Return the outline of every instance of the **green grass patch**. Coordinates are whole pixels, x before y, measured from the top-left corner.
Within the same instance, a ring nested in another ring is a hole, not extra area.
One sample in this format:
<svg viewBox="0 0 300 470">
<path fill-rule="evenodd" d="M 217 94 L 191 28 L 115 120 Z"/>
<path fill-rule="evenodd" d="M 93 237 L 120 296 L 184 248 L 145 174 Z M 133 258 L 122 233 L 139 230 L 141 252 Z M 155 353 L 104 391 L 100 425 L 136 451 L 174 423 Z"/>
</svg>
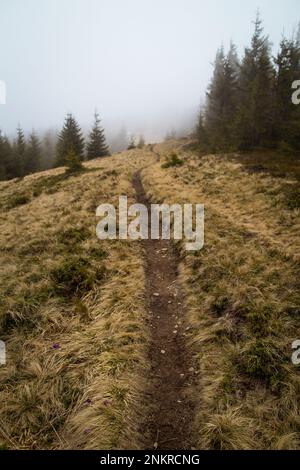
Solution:
<svg viewBox="0 0 300 470">
<path fill-rule="evenodd" d="M 171 167 L 182 166 L 184 162 L 178 157 L 177 153 L 173 152 L 172 151 L 171 155 L 166 158 L 166 162 L 161 165 L 161 168 L 166 169 Z"/>
<path fill-rule="evenodd" d="M 300 185 L 298 184 L 296 185 L 290 186 L 285 192 L 285 201 L 287 208 L 291 210 L 298 209 L 300 208 Z"/>
<path fill-rule="evenodd" d="M 6 203 L 6 209 L 10 210 L 16 207 L 24 205 L 30 202 L 30 200 L 31 200 L 29 195 L 24 193 L 18 193 L 20 194 L 15 194 L 8 199 Z"/>
<path fill-rule="evenodd" d="M 94 247 L 89 250 L 89 256 L 96 260 L 102 260 L 107 258 L 108 257 L 108 253 L 100 247 Z"/>
<path fill-rule="evenodd" d="M 86 240 L 91 236 L 90 232 L 86 227 L 82 226 L 83 227 L 72 227 L 64 231 L 60 232 L 58 236 L 58 240 L 59 242 L 64 244 L 74 246 L 72 245 L 77 244 L 82 242 Z"/>
<path fill-rule="evenodd" d="M 267 338 L 264 339 L 260 338 L 251 342 L 244 348 L 239 361 L 239 366 L 240 372 L 244 373 L 250 378 L 256 378 L 265 381 L 272 386 L 276 386 L 284 380 L 284 373 L 283 366 L 285 361 L 285 357 L 284 353 L 271 339 Z"/>
<path fill-rule="evenodd" d="M 92 289 L 96 281 L 102 280 L 106 275 L 106 269 L 104 265 L 102 265 L 95 267 L 85 258 L 78 256 L 74 256 L 69 259 L 64 260 L 59 266 L 51 271 L 51 278 L 54 284 L 55 291 L 60 295 L 68 297 L 80 296 Z"/>
<path fill-rule="evenodd" d="M 29 329 L 35 326 L 41 319 L 38 314 L 39 307 L 51 296 L 52 290 L 50 286 L 46 286 L 41 288 L 29 288 L 15 297 L 13 302 L 8 308 L 6 302 L 2 302 L 1 308 L 2 312 L 0 319 L 0 324 L 3 331 L 7 331 L 12 328 L 17 327 L 27 328 Z"/>
</svg>

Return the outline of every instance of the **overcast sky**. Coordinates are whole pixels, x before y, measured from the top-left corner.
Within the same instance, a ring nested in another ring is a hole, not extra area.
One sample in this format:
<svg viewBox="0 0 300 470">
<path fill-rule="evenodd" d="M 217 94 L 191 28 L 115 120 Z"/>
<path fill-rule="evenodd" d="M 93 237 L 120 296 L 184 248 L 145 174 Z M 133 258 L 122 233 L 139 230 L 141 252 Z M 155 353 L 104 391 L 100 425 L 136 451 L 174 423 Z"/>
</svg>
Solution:
<svg viewBox="0 0 300 470">
<path fill-rule="evenodd" d="M 7 89 L 7 105 L 0 105 L 0 128 L 11 134 L 19 121 L 26 131 L 34 127 L 38 130 L 51 127 L 60 128 L 66 112 L 73 112 L 83 127 L 90 125 L 95 107 L 99 110 L 105 126 L 110 127 L 124 123 L 130 130 L 144 132 L 154 136 L 160 127 L 163 134 L 168 127 L 179 126 L 184 118 L 192 115 L 205 92 L 212 70 L 211 64 L 222 41 L 226 47 L 233 38 L 240 52 L 249 43 L 253 29 L 253 22 L 257 8 L 261 11 L 265 26 L 276 50 L 283 31 L 289 36 L 300 17 L 299 0 L 0 0 L 0 80 L 5 80 Z"/>
</svg>

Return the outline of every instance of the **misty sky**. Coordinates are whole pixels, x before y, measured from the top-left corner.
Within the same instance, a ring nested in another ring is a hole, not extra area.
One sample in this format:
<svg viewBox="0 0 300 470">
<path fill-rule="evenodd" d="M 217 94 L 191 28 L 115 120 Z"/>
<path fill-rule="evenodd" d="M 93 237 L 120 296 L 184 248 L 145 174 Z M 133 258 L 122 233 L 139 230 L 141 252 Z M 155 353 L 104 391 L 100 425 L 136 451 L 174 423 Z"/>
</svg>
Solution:
<svg viewBox="0 0 300 470">
<path fill-rule="evenodd" d="M 19 121 L 26 131 L 61 127 L 66 112 L 73 112 L 84 128 L 91 124 L 95 107 L 99 110 L 105 127 L 111 129 L 124 123 L 130 132 L 146 132 L 149 138 L 157 138 L 172 126 L 178 127 L 193 117 L 209 81 L 216 51 L 222 42 L 227 47 L 231 37 L 238 46 L 239 53 L 250 42 L 255 14 L 258 7 L 263 17 L 266 31 L 277 49 L 283 31 L 290 36 L 300 17 L 299 0 L 68 0 L 0 0 L 0 79 L 5 80 L 7 89 L 7 105 L 0 105 L 0 127 L 9 134 L 13 133 Z"/>
</svg>

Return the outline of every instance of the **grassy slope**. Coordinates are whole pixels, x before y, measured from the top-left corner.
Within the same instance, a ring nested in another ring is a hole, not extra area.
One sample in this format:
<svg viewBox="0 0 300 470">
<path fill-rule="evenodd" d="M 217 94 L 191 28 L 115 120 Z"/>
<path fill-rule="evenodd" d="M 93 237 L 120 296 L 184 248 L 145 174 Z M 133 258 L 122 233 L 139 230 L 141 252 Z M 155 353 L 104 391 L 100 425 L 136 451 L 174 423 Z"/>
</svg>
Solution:
<svg viewBox="0 0 300 470">
<path fill-rule="evenodd" d="M 63 169 L 53 170 L 0 184 L 0 222 L 1 270 L 0 336 L 7 344 L 7 366 L 0 368 L 0 441 L 3 448 L 118 448 L 128 445 L 135 446 L 138 438 L 134 413 L 139 413 L 139 396 L 142 385 L 142 370 L 146 367 L 145 352 L 147 337 L 144 319 L 145 309 L 143 296 L 144 282 L 142 254 L 139 245 L 122 242 L 100 242 L 95 235 L 96 218 L 95 209 L 101 202 L 118 203 L 118 194 L 127 194 L 132 201 L 134 194 L 131 184 L 132 172 L 154 159 L 152 153 L 145 151 L 141 154 L 134 151 L 90 162 L 85 166 L 90 170 L 75 176 L 66 177 Z"/>
<path fill-rule="evenodd" d="M 181 281 L 186 294 L 186 315 L 190 328 L 186 334 L 198 366 L 198 386 L 188 391 L 195 399 L 197 411 L 194 422 L 199 448 L 299 448 L 299 402 L 300 390 L 299 369 L 291 364 L 291 342 L 299 337 L 299 208 L 297 201 L 297 167 L 277 159 L 276 166 L 266 159 L 261 169 L 254 157 L 216 156 L 199 157 L 178 142 L 171 142 L 154 147 L 161 157 L 161 162 L 155 164 L 155 155 L 148 150 L 134 151 L 91 162 L 86 165 L 90 171 L 66 178 L 62 168 L 0 184 L 1 224 L 0 240 L 2 296 L 0 306 L 0 337 L 6 341 L 8 356 L 7 367 L 0 367 L 0 426 L 2 446 L 12 448 L 113 448 L 138 447 L 142 445 L 137 427 L 144 413 L 143 390 L 148 367 L 147 350 L 148 334 L 145 319 L 143 256 L 139 243 L 101 242 L 95 237 L 95 207 L 102 202 L 117 203 L 118 194 L 125 193 L 134 201 L 131 179 L 133 171 L 151 164 L 142 174 L 145 187 L 155 202 L 183 202 L 206 203 L 205 248 L 197 254 L 186 253 L 178 243 L 182 256 Z M 166 158 L 174 148 L 184 163 L 179 167 L 160 168 Z"/>
<path fill-rule="evenodd" d="M 199 448 L 216 449 L 299 448 L 299 430 L 300 422 L 299 407 L 300 385 L 299 368 L 291 364 L 291 342 L 299 337 L 299 210 L 296 197 L 290 196 L 297 193 L 297 180 L 291 176 L 274 176 L 275 172 L 253 171 L 231 156 L 207 156 L 201 158 L 183 147 L 176 149 L 184 164 L 166 169 L 161 167 L 171 150 L 180 145 L 169 143 L 154 147 L 161 156 L 161 162 L 143 172 L 144 184 L 154 201 L 205 203 L 205 248 L 200 252 L 191 255 L 182 250 L 181 281 L 186 292 L 187 314 L 191 328 L 188 334 L 190 343 L 198 362 L 199 389 L 192 390 L 197 404 L 195 423 Z M 247 164 L 252 159 L 248 155 Z"/>
</svg>

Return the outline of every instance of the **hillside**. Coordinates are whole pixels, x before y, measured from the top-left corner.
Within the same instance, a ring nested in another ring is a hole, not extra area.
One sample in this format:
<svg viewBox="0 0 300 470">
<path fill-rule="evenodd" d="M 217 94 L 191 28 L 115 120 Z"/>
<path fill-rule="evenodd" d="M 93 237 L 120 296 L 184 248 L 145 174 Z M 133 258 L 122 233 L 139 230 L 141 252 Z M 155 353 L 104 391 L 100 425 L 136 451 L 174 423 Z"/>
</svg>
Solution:
<svg viewBox="0 0 300 470">
<path fill-rule="evenodd" d="M 268 154 L 201 155 L 184 139 L 138 149 L 84 163 L 85 170 L 73 175 L 60 168 L 0 183 L 1 269 L 0 336 L 7 346 L 7 365 L 0 368 L 0 446 L 12 449 L 123 449 L 127 448 L 274 449 L 299 448 L 299 368 L 291 363 L 292 342 L 298 338 L 299 306 L 299 164 L 291 158 Z M 200 252 L 186 252 L 182 242 L 156 241 L 100 241 L 96 236 L 96 206 L 106 202 L 117 206 L 120 194 L 126 194 L 130 202 L 205 203 L 205 246 Z M 173 151 L 177 158 L 169 159 Z"/>
</svg>

